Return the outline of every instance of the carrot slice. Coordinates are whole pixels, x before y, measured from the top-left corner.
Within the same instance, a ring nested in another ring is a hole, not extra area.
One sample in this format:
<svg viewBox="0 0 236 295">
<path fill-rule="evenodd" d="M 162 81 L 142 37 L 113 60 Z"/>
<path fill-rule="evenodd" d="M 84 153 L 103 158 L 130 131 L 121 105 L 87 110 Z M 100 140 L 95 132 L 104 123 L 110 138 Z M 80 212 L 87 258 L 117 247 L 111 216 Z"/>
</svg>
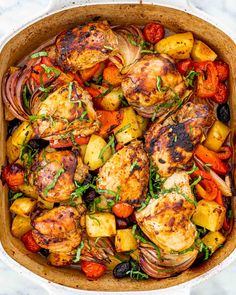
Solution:
<svg viewBox="0 0 236 295">
<path fill-rule="evenodd" d="M 95 76 L 98 71 L 99 69 L 100 71 L 100 63 L 98 63 L 96 64 L 92 67 L 88 69 L 82 70 L 80 72 L 81 77 L 83 81 L 88 81 L 94 76 Z"/>
<path fill-rule="evenodd" d="M 122 79 L 122 75 L 120 73 L 119 69 L 114 65 L 110 65 L 104 69 L 103 75 L 103 79 L 107 82 L 114 86 L 117 86 L 121 84 Z"/>
<path fill-rule="evenodd" d="M 100 136 L 105 137 L 112 131 L 112 129 L 116 127 L 121 123 L 123 115 L 122 114 L 120 111 L 110 111 L 98 110 L 97 112 L 98 118 L 101 123 L 101 127 L 99 133 Z"/>
</svg>

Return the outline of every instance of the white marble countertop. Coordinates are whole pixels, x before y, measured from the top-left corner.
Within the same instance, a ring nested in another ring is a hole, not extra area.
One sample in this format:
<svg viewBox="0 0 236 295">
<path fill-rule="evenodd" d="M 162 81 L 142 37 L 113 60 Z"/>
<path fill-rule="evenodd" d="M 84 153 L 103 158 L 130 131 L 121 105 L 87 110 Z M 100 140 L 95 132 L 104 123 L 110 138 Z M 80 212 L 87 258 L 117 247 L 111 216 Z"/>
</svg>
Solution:
<svg viewBox="0 0 236 295">
<path fill-rule="evenodd" d="M 41 14 L 45 9 L 49 2 L 48 0 L 0 0 L 0 41 L 7 34 L 13 31 L 13 29 Z M 48 294 L 46 290 L 20 275 L 0 261 L 0 295 L 46 295 Z M 236 270 L 236 261 L 235 263 L 216 276 L 196 287 L 192 290 L 191 295 L 236 295 L 236 282 L 235 278 Z M 192 0 L 192 3 L 197 7 L 208 13 L 213 15 L 218 18 L 235 33 L 234 36 L 236 36 L 236 0 Z"/>
</svg>

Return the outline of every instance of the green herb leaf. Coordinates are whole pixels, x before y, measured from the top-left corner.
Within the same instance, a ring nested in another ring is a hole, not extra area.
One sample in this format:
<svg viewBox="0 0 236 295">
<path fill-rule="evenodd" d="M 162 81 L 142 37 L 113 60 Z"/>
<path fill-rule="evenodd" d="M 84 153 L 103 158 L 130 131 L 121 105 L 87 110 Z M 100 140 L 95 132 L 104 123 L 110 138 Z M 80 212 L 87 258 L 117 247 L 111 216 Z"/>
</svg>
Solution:
<svg viewBox="0 0 236 295">
<path fill-rule="evenodd" d="M 22 94 L 23 102 L 26 108 L 29 109 L 30 107 L 30 99 L 29 94 L 28 87 L 25 85 L 23 89 Z"/>
<path fill-rule="evenodd" d="M 43 191 L 44 196 L 48 196 L 47 195 L 49 191 L 50 190 L 54 188 L 61 174 L 65 172 L 65 170 L 61 167 L 57 172 L 52 183 L 47 186 Z"/>
<path fill-rule="evenodd" d="M 69 82 L 68 85 L 68 100 L 71 100 L 72 92 L 72 90 L 73 82 Z"/>
<path fill-rule="evenodd" d="M 121 132 L 125 131 L 131 127 L 131 124 L 130 123 L 126 125 L 119 129 L 114 135 L 116 135 L 120 133 Z"/>
<path fill-rule="evenodd" d="M 103 156 L 107 149 L 111 146 L 112 147 L 113 145 L 113 152 L 114 150 L 115 137 L 112 135 L 109 137 L 109 140 L 107 144 L 105 144 L 107 145 L 103 147 L 99 154 L 98 158 L 102 160 L 104 163 L 104 158 Z"/>
<path fill-rule="evenodd" d="M 44 51 L 40 51 L 42 52 L 38 52 L 31 55 L 32 60 L 33 59 L 45 56 L 48 56 L 48 52 Z"/>
<path fill-rule="evenodd" d="M 13 195 L 10 199 L 12 201 L 13 201 L 23 196 L 23 193 L 22 192 L 18 192 L 14 194 Z"/>
<path fill-rule="evenodd" d="M 136 170 L 139 170 L 140 168 L 139 164 L 138 163 L 136 159 L 131 165 L 130 167 L 130 171 L 131 173 Z"/>
<path fill-rule="evenodd" d="M 187 174 L 190 175 L 196 171 L 200 169 L 195 165 L 197 164 L 194 163 L 190 171 L 186 171 Z"/>
<path fill-rule="evenodd" d="M 190 186 L 193 187 L 197 185 L 202 179 L 201 175 L 200 177 L 199 175 L 191 184 Z"/>
<path fill-rule="evenodd" d="M 138 280 L 148 279 L 150 277 L 147 274 L 142 271 L 138 263 L 131 260 L 130 262 L 131 264 L 131 270 L 127 271 L 126 274 L 130 276 L 130 278 Z"/>
<path fill-rule="evenodd" d="M 82 240 L 78 248 L 77 249 L 75 258 L 73 260 L 74 263 L 76 263 L 80 261 L 81 253 L 81 252 L 84 247 L 84 243 Z"/>
<path fill-rule="evenodd" d="M 51 78 L 52 77 L 52 73 L 53 73 L 57 76 L 60 76 L 61 72 L 58 70 L 52 67 L 48 66 L 44 64 L 40 64 L 40 66 L 44 69 L 46 74 L 47 74 L 48 78 Z"/>
<path fill-rule="evenodd" d="M 196 76 L 198 76 L 198 73 L 193 70 L 191 70 L 185 78 L 185 83 L 187 87 L 189 86 L 193 88 L 194 87 L 194 83 L 193 85 Z"/>
<path fill-rule="evenodd" d="M 143 210 L 145 208 L 146 208 L 150 201 L 151 197 L 152 196 L 148 195 L 145 201 L 142 202 L 140 208 L 139 208 L 135 211 L 139 212 Z"/>
</svg>

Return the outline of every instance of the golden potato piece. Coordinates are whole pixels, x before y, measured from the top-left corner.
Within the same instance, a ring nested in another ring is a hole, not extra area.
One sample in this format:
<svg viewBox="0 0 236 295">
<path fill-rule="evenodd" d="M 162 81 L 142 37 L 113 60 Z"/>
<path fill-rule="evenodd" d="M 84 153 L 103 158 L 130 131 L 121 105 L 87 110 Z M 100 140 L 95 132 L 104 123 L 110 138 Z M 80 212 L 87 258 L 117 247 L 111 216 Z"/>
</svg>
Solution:
<svg viewBox="0 0 236 295">
<path fill-rule="evenodd" d="M 137 248 L 137 244 L 136 237 L 135 239 L 133 232 L 132 234 L 132 229 L 118 229 L 117 232 L 115 239 L 115 247 L 117 252 L 124 252 L 134 250 L 138 249 Z"/>
<path fill-rule="evenodd" d="M 25 233 L 32 229 L 31 222 L 30 218 L 28 217 L 23 217 L 18 215 L 17 214 L 13 220 L 12 224 L 11 229 L 13 236 L 17 238 L 21 238 Z"/>
<path fill-rule="evenodd" d="M 90 170 L 95 170 L 100 167 L 110 158 L 111 154 L 111 149 L 110 147 L 106 147 L 107 144 L 105 140 L 101 137 L 97 135 L 93 134 L 88 142 L 84 157 L 84 163 L 88 166 Z"/>
<path fill-rule="evenodd" d="M 172 35 L 165 38 L 159 41 L 155 46 L 154 49 L 160 53 L 164 53 L 175 59 L 185 59 L 190 57 L 190 54 L 193 47 L 194 41 L 193 35 L 191 32 L 181 33 Z"/>
<path fill-rule="evenodd" d="M 226 211 L 226 209 L 220 205 L 213 201 L 201 200 L 200 200 L 196 209 L 195 213 L 193 214 L 192 221 L 197 225 L 205 228 L 213 232 L 217 231 L 222 228 L 225 217 Z"/>
<path fill-rule="evenodd" d="M 92 214 L 87 214 L 86 217 L 86 230 L 89 237 L 105 237 L 114 236 L 116 233 L 116 224 L 115 217 L 113 214 L 109 213 L 96 213 Z"/>
<path fill-rule="evenodd" d="M 132 107 L 122 108 L 121 110 L 123 114 L 123 119 L 120 125 L 116 127 L 113 131 L 115 135 L 116 139 L 119 143 L 125 144 L 141 136 L 142 134 L 142 130 L 139 125 L 138 122 L 135 112 Z"/>
<path fill-rule="evenodd" d="M 215 231 L 217 232 L 210 232 L 205 235 L 202 239 L 202 241 L 211 251 L 211 253 L 215 252 L 223 243 L 224 245 L 224 243 L 226 239 L 219 231 Z"/>
<path fill-rule="evenodd" d="M 23 197 L 15 200 L 11 206 L 10 209 L 11 212 L 21 216 L 24 217 L 28 217 L 34 210 L 36 206 L 37 201 L 33 199 L 24 197 Z"/>
<path fill-rule="evenodd" d="M 217 58 L 217 54 L 208 46 L 203 42 L 195 39 L 194 42 L 193 47 L 191 52 L 191 56 L 194 61 L 213 61 Z"/>
</svg>

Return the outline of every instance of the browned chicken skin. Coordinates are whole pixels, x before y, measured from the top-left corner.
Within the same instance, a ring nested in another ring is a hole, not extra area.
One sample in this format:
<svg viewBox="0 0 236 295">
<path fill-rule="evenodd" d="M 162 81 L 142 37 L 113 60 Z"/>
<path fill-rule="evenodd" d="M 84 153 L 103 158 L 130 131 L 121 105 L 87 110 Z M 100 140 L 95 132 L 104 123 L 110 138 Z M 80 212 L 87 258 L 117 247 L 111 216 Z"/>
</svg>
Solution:
<svg viewBox="0 0 236 295">
<path fill-rule="evenodd" d="M 77 247 L 80 243 L 81 239 L 81 230 L 77 227 L 77 222 L 80 217 L 79 213 L 75 208 L 68 206 L 61 206 L 48 211 L 44 211 L 41 215 L 37 217 L 32 221 L 32 225 L 34 228 L 33 232 L 33 236 L 38 245 L 53 252 L 67 252 L 71 251 Z"/>
<path fill-rule="evenodd" d="M 73 136 L 87 136 L 93 133 L 99 129 L 99 124 L 96 113 L 93 107 L 92 100 L 88 92 L 78 85 L 78 83 L 74 81 L 71 85 L 71 90 L 69 90 L 69 85 L 67 84 L 62 86 L 51 94 L 43 101 L 38 100 L 32 109 L 32 113 L 35 118 L 32 123 L 32 124 L 36 137 L 44 138 L 49 140 L 52 139 L 62 139 L 66 134 L 67 138 L 69 133 Z"/>
<path fill-rule="evenodd" d="M 74 179 L 82 183 L 88 173 L 88 167 L 84 164 L 80 158 L 70 151 L 60 151 L 50 152 L 42 151 L 39 156 L 33 167 L 35 184 L 39 195 L 41 197 L 47 201 L 52 202 L 58 202 L 66 200 L 70 198 L 71 193 L 75 190 Z"/>
<path fill-rule="evenodd" d="M 107 22 L 101 22 L 87 23 L 76 27 L 60 34 L 56 40 L 57 56 L 57 60 L 60 66 L 66 71 L 70 71 L 74 72 L 92 67 L 95 64 L 105 60 L 112 54 L 114 50 L 117 46 L 117 39 Z"/>
<path fill-rule="evenodd" d="M 163 177 L 169 176 L 178 168 L 183 168 L 192 157 L 196 144 L 200 142 L 203 132 L 203 128 L 212 125 L 213 117 L 206 106 L 201 104 L 194 105 L 193 103 L 189 102 L 176 114 L 175 121 L 177 123 L 163 126 L 157 123 L 153 124 L 146 134 L 145 139 L 145 146 L 148 153 L 151 157 L 154 166 L 158 167 L 158 173 Z"/>
<path fill-rule="evenodd" d="M 172 100 L 176 95 L 181 96 L 185 93 L 186 87 L 182 77 L 176 68 L 173 60 L 166 55 L 162 54 L 158 55 L 146 55 L 133 65 L 125 77 L 122 82 L 122 88 L 125 96 L 130 105 L 134 107 L 139 114 L 145 117 L 151 117 L 158 107 Z M 157 89 L 159 85 L 160 89 Z"/>
<path fill-rule="evenodd" d="M 137 222 L 145 234 L 158 246 L 167 251 L 182 251 L 192 246 L 196 237 L 197 232 L 194 224 L 190 221 L 195 209 L 193 202 L 194 198 L 189 182 L 189 177 L 186 172 L 176 172 L 166 180 L 163 186 L 163 190 L 160 194 L 158 199 L 151 199 L 147 207 L 135 214 Z"/>
<path fill-rule="evenodd" d="M 100 169 L 98 176 L 97 184 L 97 188 L 103 190 L 109 190 L 114 192 L 119 195 L 121 200 L 131 204 L 136 205 L 140 204 L 145 198 L 147 193 L 147 188 L 149 176 L 149 163 L 147 155 L 143 149 L 143 144 L 139 141 L 134 141 L 128 145 L 124 147 L 111 157 Z M 104 193 L 102 194 L 108 198 L 114 198 L 114 196 L 108 193 Z"/>
</svg>

